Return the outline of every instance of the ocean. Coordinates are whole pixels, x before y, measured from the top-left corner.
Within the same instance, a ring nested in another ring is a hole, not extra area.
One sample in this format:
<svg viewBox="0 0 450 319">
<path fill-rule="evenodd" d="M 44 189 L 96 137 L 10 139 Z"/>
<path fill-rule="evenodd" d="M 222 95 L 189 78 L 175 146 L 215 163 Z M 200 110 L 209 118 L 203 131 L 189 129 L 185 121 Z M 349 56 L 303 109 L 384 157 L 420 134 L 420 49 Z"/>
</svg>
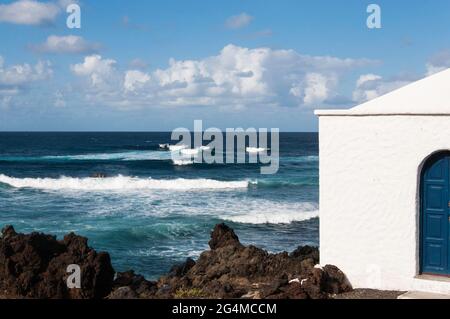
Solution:
<svg viewBox="0 0 450 319">
<path fill-rule="evenodd" d="M 172 265 L 182 262 L 188 257 L 197 258 L 202 251 L 207 250 L 210 233 L 215 224 L 225 222 L 234 229 L 244 244 L 257 246 L 272 252 L 291 251 L 300 245 L 319 245 L 318 198 L 319 189 L 318 170 L 318 137 L 316 133 L 280 133 L 280 168 L 276 175 L 260 175 L 260 164 L 197 164 L 173 162 L 169 151 L 159 150 L 159 144 L 172 143 L 169 133 L 0 133 L 0 226 L 13 225 L 17 231 L 29 233 L 35 231 L 52 234 L 62 238 L 66 233 L 73 232 L 88 237 L 90 246 L 98 250 L 110 252 L 115 271 L 133 270 L 149 279 L 155 279 L 168 272 Z M 93 178 L 94 174 L 105 174 L 106 178 Z"/>
</svg>

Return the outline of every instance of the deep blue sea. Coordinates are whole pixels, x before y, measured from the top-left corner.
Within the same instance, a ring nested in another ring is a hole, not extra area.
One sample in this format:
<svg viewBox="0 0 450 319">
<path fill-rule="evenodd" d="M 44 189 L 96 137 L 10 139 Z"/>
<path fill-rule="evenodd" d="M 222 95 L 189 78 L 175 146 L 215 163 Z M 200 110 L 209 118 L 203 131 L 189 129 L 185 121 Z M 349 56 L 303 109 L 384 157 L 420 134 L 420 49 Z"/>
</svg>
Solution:
<svg viewBox="0 0 450 319">
<path fill-rule="evenodd" d="M 132 269 L 150 279 L 154 279 L 168 271 L 173 264 L 183 261 L 188 257 L 196 258 L 202 251 L 207 249 L 210 232 L 215 224 L 225 222 L 234 228 L 243 243 L 255 245 L 273 252 L 291 251 L 301 244 L 319 245 L 318 199 L 318 135 L 311 133 L 282 133 L 280 137 L 280 169 L 276 175 L 261 175 L 259 164 L 200 164 L 178 165 L 172 161 L 170 152 L 159 150 L 159 144 L 172 143 L 169 133 L 0 133 L 0 227 L 11 223 L 20 232 L 38 231 L 56 235 L 60 238 L 71 231 L 87 237 L 91 246 L 110 253 L 116 271 Z M 107 178 L 93 178 L 97 173 L 105 174 Z"/>
</svg>

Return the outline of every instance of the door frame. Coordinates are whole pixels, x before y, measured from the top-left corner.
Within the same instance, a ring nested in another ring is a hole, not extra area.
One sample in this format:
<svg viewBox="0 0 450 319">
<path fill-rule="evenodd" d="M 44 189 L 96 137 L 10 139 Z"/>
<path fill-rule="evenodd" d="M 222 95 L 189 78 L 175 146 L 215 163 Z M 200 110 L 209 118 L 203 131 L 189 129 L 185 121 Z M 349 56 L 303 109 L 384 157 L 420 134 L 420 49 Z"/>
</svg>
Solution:
<svg viewBox="0 0 450 319">
<path fill-rule="evenodd" d="M 433 160 L 442 156 L 446 156 L 450 157 L 450 149 L 442 149 L 432 153 L 424 159 L 419 167 L 418 174 L 418 199 L 417 226 L 418 224 L 417 231 L 418 240 L 417 257 L 418 255 L 417 263 L 418 275 L 429 275 L 439 277 L 450 277 L 450 265 L 448 266 L 449 274 L 439 274 L 427 273 L 423 272 L 423 258 L 424 254 L 423 249 L 423 245 L 424 223 L 423 219 L 424 215 L 424 176 L 427 169 Z M 448 250 L 450 250 L 450 241 Z"/>
</svg>

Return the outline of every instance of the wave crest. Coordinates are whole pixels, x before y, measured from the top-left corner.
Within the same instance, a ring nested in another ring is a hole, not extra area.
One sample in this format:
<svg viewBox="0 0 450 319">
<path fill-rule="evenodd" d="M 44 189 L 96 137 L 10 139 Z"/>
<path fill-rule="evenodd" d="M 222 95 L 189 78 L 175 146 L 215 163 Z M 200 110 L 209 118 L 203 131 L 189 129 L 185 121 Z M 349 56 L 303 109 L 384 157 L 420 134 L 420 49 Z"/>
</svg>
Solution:
<svg viewBox="0 0 450 319">
<path fill-rule="evenodd" d="M 221 217 L 225 220 L 237 223 L 246 224 L 253 224 L 257 225 L 266 224 L 289 224 L 295 222 L 307 221 L 319 217 L 319 210 L 317 204 L 313 203 L 300 203 L 285 205 L 272 203 L 268 205 L 263 202 L 260 208 L 251 209 L 241 214 Z"/>
<path fill-rule="evenodd" d="M 148 178 L 129 177 L 120 175 L 115 177 L 101 178 L 76 178 L 63 176 L 57 179 L 47 178 L 15 178 L 4 175 L 0 175 L 0 183 L 6 184 L 15 188 L 32 188 L 46 190 L 67 190 L 90 191 L 119 191 L 142 190 L 206 190 L 233 189 L 248 188 L 248 181 L 221 181 L 209 179 L 177 179 L 159 180 Z"/>
<path fill-rule="evenodd" d="M 194 161 L 190 159 L 174 159 L 172 160 L 173 164 L 173 165 L 178 166 L 186 166 L 194 164 Z"/>
</svg>

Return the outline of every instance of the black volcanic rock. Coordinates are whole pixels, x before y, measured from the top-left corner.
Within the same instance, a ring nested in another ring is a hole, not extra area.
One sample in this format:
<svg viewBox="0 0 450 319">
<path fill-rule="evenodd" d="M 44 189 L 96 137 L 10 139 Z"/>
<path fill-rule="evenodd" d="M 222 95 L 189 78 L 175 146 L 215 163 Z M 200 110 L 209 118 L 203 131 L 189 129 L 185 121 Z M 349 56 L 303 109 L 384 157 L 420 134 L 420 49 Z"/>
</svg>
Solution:
<svg viewBox="0 0 450 319">
<path fill-rule="evenodd" d="M 310 258 L 315 262 L 313 263 L 318 263 L 319 261 L 319 251 L 316 247 L 306 246 L 300 246 L 294 251 L 290 254 L 291 257 L 296 258 L 306 259 Z"/>
<path fill-rule="evenodd" d="M 195 266 L 196 262 L 193 259 L 189 258 L 183 263 L 178 265 L 174 265 L 171 269 L 169 275 L 171 277 L 181 277 L 185 275 L 191 268 Z"/>
<path fill-rule="evenodd" d="M 118 273 L 114 282 L 114 287 L 112 292 L 108 297 L 108 299 L 144 299 L 153 297 L 157 291 L 156 282 L 147 281 L 143 276 L 135 274 L 133 270 L 121 273 Z"/>
<path fill-rule="evenodd" d="M 218 298 L 271 299 L 324 299 L 353 290 L 345 275 L 337 267 L 329 265 L 322 267 L 316 266 L 319 261 L 319 252 L 317 248 L 306 246 L 300 247 L 290 254 L 286 252 L 275 254 L 271 254 L 260 248 L 242 245 L 233 230 L 223 223 L 216 226 L 211 234 L 210 246 L 211 250 L 203 252 L 197 261 L 188 258 L 184 263 L 173 267 L 168 275 L 161 278 L 156 282 L 148 281 L 141 275 L 135 274 L 132 270 L 114 275 L 108 253 L 99 253 L 88 247 L 86 238 L 69 233 L 61 242 L 52 236 L 36 233 L 25 235 L 16 233 L 13 227 L 9 226 L 3 229 L 0 239 L 0 296 L 12 298 L 31 298 L 86 299 L 106 298 L 111 299 L 149 299 Z M 82 289 L 68 289 L 66 283 L 67 275 L 66 270 L 71 263 L 81 266 Z"/>
<path fill-rule="evenodd" d="M 114 274 L 109 255 L 105 253 L 98 253 L 87 246 L 87 239 L 70 233 L 61 241 L 56 240 L 56 237 L 37 233 L 27 235 L 17 234 L 12 226 L 7 226 L 2 231 L 2 235 L 0 239 L 0 294 L 12 298 L 66 299 L 94 299 L 103 298 L 111 291 Z M 70 274 L 67 273 L 67 267 L 74 264 L 79 265 L 81 270 L 81 283 L 82 289 L 68 289 L 67 284 L 67 279 Z"/>
<path fill-rule="evenodd" d="M 338 293 L 346 292 L 353 290 L 345 276 L 337 267 L 326 265 L 323 269 L 315 266 L 319 261 L 319 252 L 317 248 L 307 246 L 299 248 L 290 254 L 286 253 L 272 254 L 253 246 L 246 247 L 242 245 L 233 230 L 224 224 L 215 226 L 209 243 L 211 250 L 202 253 L 197 261 L 185 274 L 174 276 L 174 272 L 180 274 L 179 267 L 173 268 L 172 275 L 162 277 L 158 282 L 159 292 L 156 293 L 156 298 L 176 298 L 182 296 L 186 298 L 248 298 L 319 299 L 328 298 Z"/>
<path fill-rule="evenodd" d="M 209 245 L 212 250 L 214 250 L 228 246 L 233 246 L 238 248 L 242 247 L 238 237 L 233 230 L 223 223 L 216 225 L 211 235 L 211 240 L 209 241 Z"/>
</svg>

